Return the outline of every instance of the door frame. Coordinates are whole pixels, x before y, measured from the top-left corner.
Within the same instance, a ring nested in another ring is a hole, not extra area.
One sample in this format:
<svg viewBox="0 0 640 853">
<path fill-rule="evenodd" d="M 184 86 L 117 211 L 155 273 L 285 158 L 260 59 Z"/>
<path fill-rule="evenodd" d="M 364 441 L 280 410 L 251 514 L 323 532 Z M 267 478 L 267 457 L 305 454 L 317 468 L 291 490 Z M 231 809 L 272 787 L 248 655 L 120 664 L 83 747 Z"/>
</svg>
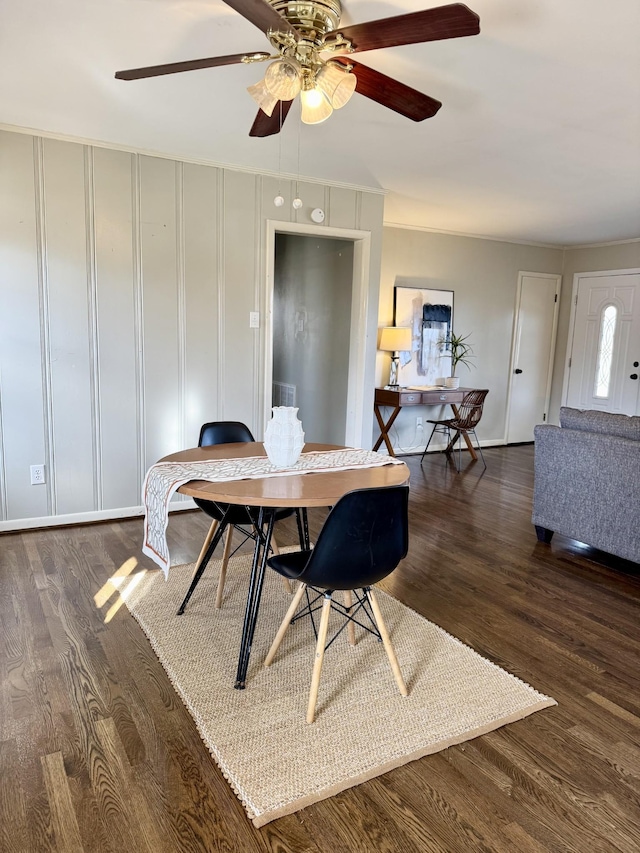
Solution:
<svg viewBox="0 0 640 853">
<path fill-rule="evenodd" d="M 635 268 L 607 270 L 586 271 L 575 273 L 573 279 L 573 283 L 571 299 L 571 308 L 569 322 L 564 368 L 561 401 L 562 406 L 567 406 L 568 391 L 570 375 L 570 364 L 573 348 L 578 291 L 579 283 L 581 279 L 593 279 L 601 277 L 608 277 L 640 274 L 640 267 Z"/>
<path fill-rule="evenodd" d="M 554 280 L 556 281 L 556 296 L 550 345 L 547 378 L 545 393 L 544 411 L 548 415 L 550 403 L 558 324 L 562 279 L 562 275 L 558 273 L 546 273 L 527 271 L 519 271 L 513 322 L 508 384 L 507 389 L 505 430 L 505 443 L 508 443 L 509 439 L 513 380 L 519 342 L 518 337 L 523 280 L 526 277 Z"/>
<path fill-rule="evenodd" d="M 271 417 L 271 395 L 273 364 L 273 298 L 274 290 L 276 233 L 284 233 L 293 235 L 343 239 L 353 244 L 353 271 L 346 416 L 345 431 L 345 444 L 356 447 L 363 446 L 364 396 L 367 344 L 367 318 L 369 306 L 369 289 L 371 233 L 367 231 L 284 222 L 280 220 L 266 220 L 266 271 L 263 295 L 264 333 L 262 351 L 263 371 L 262 407 L 265 425 Z"/>
</svg>

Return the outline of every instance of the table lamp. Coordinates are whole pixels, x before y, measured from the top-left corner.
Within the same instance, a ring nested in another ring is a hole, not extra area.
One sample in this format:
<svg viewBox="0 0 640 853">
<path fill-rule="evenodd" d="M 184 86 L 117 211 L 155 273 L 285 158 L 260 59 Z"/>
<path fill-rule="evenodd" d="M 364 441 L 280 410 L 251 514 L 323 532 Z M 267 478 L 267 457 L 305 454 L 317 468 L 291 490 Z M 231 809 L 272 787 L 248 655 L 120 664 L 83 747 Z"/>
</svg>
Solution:
<svg viewBox="0 0 640 853">
<path fill-rule="evenodd" d="M 390 389 L 398 389 L 398 373 L 399 351 L 411 351 L 412 335 L 411 328 L 407 327 L 385 327 L 381 329 L 378 350 L 392 352 L 389 382 L 386 387 Z"/>
</svg>

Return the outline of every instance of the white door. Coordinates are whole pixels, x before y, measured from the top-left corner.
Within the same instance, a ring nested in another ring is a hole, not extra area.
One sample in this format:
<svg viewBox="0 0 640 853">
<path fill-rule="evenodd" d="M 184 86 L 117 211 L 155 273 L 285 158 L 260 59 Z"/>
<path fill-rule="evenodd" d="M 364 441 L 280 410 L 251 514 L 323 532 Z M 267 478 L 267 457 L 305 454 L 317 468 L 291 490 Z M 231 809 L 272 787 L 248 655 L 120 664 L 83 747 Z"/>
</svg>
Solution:
<svg viewBox="0 0 640 853">
<path fill-rule="evenodd" d="M 512 355 L 507 428 L 507 443 L 532 442 L 534 426 L 545 421 L 549 401 L 556 332 L 561 276 L 548 274 L 520 272 L 519 276 Z"/>
<path fill-rule="evenodd" d="M 633 415 L 640 414 L 640 280 L 640 271 L 626 271 L 580 274 L 576 276 L 574 288 L 574 311 L 573 334 L 570 340 L 569 370 L 565 405 L 581 409 L 591 409 Z"/>
</svg>

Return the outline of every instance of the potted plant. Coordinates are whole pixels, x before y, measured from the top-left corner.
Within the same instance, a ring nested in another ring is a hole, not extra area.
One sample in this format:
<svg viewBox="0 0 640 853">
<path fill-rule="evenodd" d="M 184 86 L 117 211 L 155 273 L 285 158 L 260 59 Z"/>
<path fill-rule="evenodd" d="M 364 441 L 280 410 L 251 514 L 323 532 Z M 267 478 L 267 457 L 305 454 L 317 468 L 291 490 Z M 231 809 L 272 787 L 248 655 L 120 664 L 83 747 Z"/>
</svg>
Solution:
<svg viewBox="0 0 640 853">
<path fill-rule="evenodd" d="M 457 368 L 459 364 L 464 364 L 467 368 L 471 368 L 471 359 L 473 359 L 473 351 L 471 346 L 468 342 L 470 335 L 461 336 L 451 332 L 446 343 L 446 351 L 450 354 L 451 360 L 451 377 L 445 379 L 445 385 L 449 388 L 458 388 L 459 384 L 459 379 L 457 375 Z"/>
</svg>

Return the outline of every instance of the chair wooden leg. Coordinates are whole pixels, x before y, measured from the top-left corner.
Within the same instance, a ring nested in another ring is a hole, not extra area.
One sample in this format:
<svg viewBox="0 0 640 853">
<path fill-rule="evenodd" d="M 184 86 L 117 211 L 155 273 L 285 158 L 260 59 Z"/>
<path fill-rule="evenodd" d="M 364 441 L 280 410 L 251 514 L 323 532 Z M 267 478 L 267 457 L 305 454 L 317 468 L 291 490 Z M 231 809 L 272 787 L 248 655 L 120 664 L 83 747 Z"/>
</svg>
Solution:
<svg viewBox="0 0 640 853">
<path fill-rule="evenodd" d="M 215 605 L 215 609 L 220 609 L 222 604 L 223 594 L 226 577 L 227 567 L 232 544 L 233 530 L 233 525 L 229 524 L 228 526 L 222 558 L 222 562 L 220 572 Z"/>
<path fill-rule="evenodd" d="M 328 629 L 329 617 L 331 609 L 331 593 L 326 593 L 324 598 L 316 648 L 315 658 L 306 719 L 308 723 L 313 723 L 315 715 L 315 710 L 327 635 Z"/>
<path fill-rule="evenodd" d="M 401 695 L 408 696 L 408 691 L 402 676 L 396 655 L 394 650 L 379 607 L 372 589 L 368 588 L 366 593 L 379 631 L 398 687 Z"/>
<path fill-rule="evenodd" d="M 272 663 L 276 653 L 281 643 L 285 633 L 295 614 L 300 602 L 306 588 L 306 584 L 300 583 L 295 595 L 285 616 L 280 626 L 264 662 L 264 666 L 267 667 Z"/>
<path fill-rule="evenodd" d="M 291 594 L 293 593 L 293 589 L 290 582 L 288 578 L 282 576 L 282 581 L 284 586 L 287 593 Z M 271 541 L 271 547 L 274 555 L 279 555 L 280 553 L 279 547 L 275 538 L 272 534 Z"/>
<path fill-rule="evenodd" d="M 352 646 L 356 644 L 355 631 L 355 625 L 353 621 L 349 620 L 347 627 L 347 634 L 349 642 Z M 352 605 L 352 590 L 344 590 L 344 604 L 347 609 L 347 612 L 350 616 Z"/>
<path fill-rule="evenodd" d="M 199 555 L 195 564 L 194 573 L 197 571 L 204 556 L 212 540 L 219 523 L 218 519 L 214 519 L 211 524 L 209 530 L 205 539 Z"/>
</svg>

